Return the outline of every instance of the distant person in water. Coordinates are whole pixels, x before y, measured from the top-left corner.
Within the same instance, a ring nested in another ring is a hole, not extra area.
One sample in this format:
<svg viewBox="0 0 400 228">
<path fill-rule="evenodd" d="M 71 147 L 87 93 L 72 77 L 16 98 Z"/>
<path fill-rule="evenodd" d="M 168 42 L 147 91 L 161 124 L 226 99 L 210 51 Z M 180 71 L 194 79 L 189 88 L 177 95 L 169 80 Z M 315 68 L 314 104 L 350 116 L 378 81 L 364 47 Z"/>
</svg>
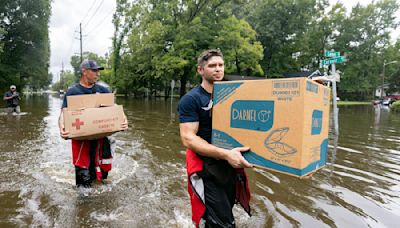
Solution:
<svg viewBox="0 0 400 228">
<path fill-rule="evenodd" d="M 19 104 L 20 96 L 18 92 L 16 91 L 16 87 L 15 85 L 11 85 L 10 88 L 10 90 L 5 93 L 3 98 L 6 102 L 8 110 L 8 112 L 13 113 L 11 112 L 20 113 L 20 108 Z"/>
</svg>

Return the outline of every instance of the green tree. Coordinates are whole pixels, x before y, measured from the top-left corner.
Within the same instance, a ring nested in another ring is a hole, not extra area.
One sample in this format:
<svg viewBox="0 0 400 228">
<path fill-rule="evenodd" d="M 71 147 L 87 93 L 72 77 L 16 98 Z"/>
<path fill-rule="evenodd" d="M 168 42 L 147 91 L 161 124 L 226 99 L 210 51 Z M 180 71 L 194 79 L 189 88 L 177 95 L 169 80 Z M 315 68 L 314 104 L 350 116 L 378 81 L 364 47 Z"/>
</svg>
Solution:
<svg viewBox="0 0 400 228">
<path fill-rule="evenodd" d="M 300 51 L 299 49 L 304 48 L 298 46 L 298 40 L 301 38 L 315 18 L 314 14 L 318 16 L 319 10 L 316 6 L 316 0 L 254 0 L 249 3 L 254 10 L 250 11 L 246 19 L 256 31 L 258 35 L 258 39 L 262 44 L 264 48 L 264 57 L 261 63 L 264 72 L 269 76 L 278 76 L 287 71 L 298 71 L 300 67 L 296 62 L 296 58 L 293 58 L 293 54 Z"/>
<path fill-rule="evenodd" d="M 352 100 L 366 100 L 371 98 L 376 88 L 381 82 L 380 77 L 385 56 L 385 51 L 390 45 L 390 30 L 397 27 L 394 16 L 400 5 L 394 0 L 384 0 L 371 3 L 365 6 L 359 4 L 353 7 L 349 17 L 343 21 L 344 24 L 338 32 L 340 33 L 334 46 L 336 50 L 344 50 L 349 60 L 350 61 L 342 66 L 342 78 L 339 89 L 340 95 Z"/>
<path fill-rule="evenodd" d="M 9 85 L 6 84 L 13 83 L 20 87 L 29 84 L 35 89 L 43 88 L 50 84 L 51 78 L 48 72 L 49 60 L 50 52 L 49 48 L 48 25 L 51 9 L 49 0 L 40 0 L 36 1 L 22 0 L 3 0 L 0 4 L 0 27 L 2 30 L 0 37 L 0 46 L 3 46 L 3 52 L 0 53 L 0 85 L 2 90 Z"/>
<path fill-rule="evenodd" d="M 258 65 L 257 59 L 262 58 L 262 54 L 258 52 L 261 48 L 255 39 L 255 34 L 247 23 L 238 20 L 234 27 L 229 27 L 229 22 L 221 23 L 231 15 L 231 1 L 221 0 L 180 1 L 176 0 L 166 1 L 150 0 L 141 2 L 141 15 L 132 26 L 129 34 L 125 51 L 121 56 L 121 72 L 124 79 L 122 85 L 124 91 L 134 84 L 140 83 L 135 88 L 139 90 L 146 88 L 155 96 L 157 90 L 164 90 L 167 95 L 170 79 L 179 81 L 181 96 L 186 92 L 186 86 L 188 82 L 198 82 L 200 78 L 196 77 L 196 59 L 202 50 L 213 48 L 222 48 L 223 42 L 221 37 L 231 35 L 223 29 L 237 29 L 240 36 L 240 43 L 235 43 L 235 49 L 239 53 L 235 56 L 229 54 L 230 47 L 225 45 L 223 51 L 227 53 L 228 61 L 230 57 L 239 58 L 241 62 L 236 65 L 244 70 L 240 73 L 262 74 L 262 70 Z M 250 34 L 244 34 L 250 30 Z"/>
<path fill-rule="evenodd" d="M 60 74 L 60 80 L 52 85 L 52 90 L 57 91 L 62 90 L 67 91 L 69 87 L 70 87 L 76 83 L 76 78 L 73 72 L 66 70 L 68 71 L 62 71 Z"/>
<path fill-rule="evenodd" d="M 328 3 L 325 1 L 317 1 L 316 3 L 315 10 L 309 25 L 305 29 L 298 37 L 298 39 L 292 44 L 290 48 L 292 51 L 292 60 L 294 57 L 296 70 L 304 70 L 313 71 L 319 68 L 321 60 L 325 58 L 324 51 L 333 49 L 339 34 L 335 31 L 339 31 L 344 24 L 342 22 L 346 15 L 346 10 L 342 4 L 338 3 L 331 6 L 328 11 Z"/>
<path fill-rule="evenodd" d="M 261 43 L 256 40 L 256 33 L 245 20 L 239 20 L 233 16 L 226 19 L 221 22 L 222 28 L 216 40 L 216 46 L 224 51 L 224 57 L 227 73 L 235 73 L 238 75 L 258 75 L 263 76 L 263 71 L 259 63 L 263 56 L 263 51 Z"/>
<path fill-rule="evenodd" d="M 116 10 L 113 16 L 114 32 L 113 40 L 112 41 L 113 49 L 111 57 L 112 65 L 112 72 L 110 76 L 110 82 L 113 87 L 117 82 L 117 75 L 120 67 L 122 51 L 124 47 L 124 39 L 125 41 L 127 36 L 131 31 L 133 26 L 139 19 L 141 15 L 141 6 L 143 1 L 132 2 L 125 0 L 116 0 Z"/>
<path fill-rule="evenodd" d="M 389 85 L 388 93 L 391 94 L 395 92 L 399 92 L 400 90 L 400 42 L 400 38 L 399 38 L 394 45 L 392 45 L 386 49 L 385 54 L 385 60 L 388 62 L 393 62 L 393 64 L 390 64 L 385 67 L 385 80 Z M 393 61 L 398 61 L 396 62 Z"/>
</svg>

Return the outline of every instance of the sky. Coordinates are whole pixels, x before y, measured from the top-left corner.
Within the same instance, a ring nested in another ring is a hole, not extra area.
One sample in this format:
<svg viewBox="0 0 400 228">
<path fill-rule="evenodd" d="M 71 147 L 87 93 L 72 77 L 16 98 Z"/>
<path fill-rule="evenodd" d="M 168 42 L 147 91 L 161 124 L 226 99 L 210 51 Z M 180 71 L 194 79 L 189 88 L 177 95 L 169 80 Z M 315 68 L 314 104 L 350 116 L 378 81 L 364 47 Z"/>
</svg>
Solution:
<svg viewBox="0 0 400 228">
<path fill-rule="evenodd" d="M 72 55 L 80 53 L 79 29 L 79 25 L 82 24 L 83 48 L 83 52 L 87 51 L 95 53 L 102 56 L 110 52 L 112 44 L 112 39 L 114 28 L 112 24 L 112 15 L 115 10 L 115 0 L 52 0 L 52 14 L 49 27 L 50 33 L 51 56 L 50 61 L 50 70 L 53 74 L 53 83 L 59 79 L 59 73 L 64 65 L 64 70 L 73 70 L 69 62 Z M 349 9 L 359 2 L 363 5 L 369 4 L 372 0 L 329 0 L 330 4 L 341 2 Z M 399 37 L 400 33 L 400 28 L 391 36 Z M 400 18 L 400 11 L 397 14 L 398 21 Z"/>
<path fill-rule="evenodd" d="M 109 52 L 112 45 L 112 39 L 114 28 L 112 22 L 112 15 L 115 10 L 115 0 L 52 0 L 52 13 L 49 26 L 50 34 L 51 55 L 50 60 L 50 70 L 53 74 L 53 81 L 57 81 L 63 65 L 65 70 L 72 70 L 70 63 L 70 57 L 75 54 L 80 54 L 79 27 L 82 23 L 82 28 L 83 52 L 87 51 L 96 53 L 102 56 Z"/>
</svg>

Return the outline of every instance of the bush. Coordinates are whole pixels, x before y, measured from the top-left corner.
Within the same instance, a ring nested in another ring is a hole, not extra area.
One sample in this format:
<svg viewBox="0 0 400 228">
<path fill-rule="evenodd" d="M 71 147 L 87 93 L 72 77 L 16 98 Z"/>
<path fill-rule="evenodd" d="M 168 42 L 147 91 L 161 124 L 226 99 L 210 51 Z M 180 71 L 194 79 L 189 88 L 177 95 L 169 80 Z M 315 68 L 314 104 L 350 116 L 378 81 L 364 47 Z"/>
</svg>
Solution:
<svg viewBox="0 0 400 228">
<path fill-rule="evenodd" d="M 400 100 L 396 101 L 392 104 L 391 108 L 391 111 L 398 112 L 400 113 Z"/>
</svg>

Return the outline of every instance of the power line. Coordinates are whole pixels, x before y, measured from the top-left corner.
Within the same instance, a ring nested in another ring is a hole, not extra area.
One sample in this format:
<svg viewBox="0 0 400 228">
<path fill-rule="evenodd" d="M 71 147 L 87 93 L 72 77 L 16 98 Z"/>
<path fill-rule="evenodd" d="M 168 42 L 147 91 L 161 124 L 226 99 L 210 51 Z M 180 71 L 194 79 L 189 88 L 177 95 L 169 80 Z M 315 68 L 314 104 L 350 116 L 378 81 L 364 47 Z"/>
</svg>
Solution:
<svg viewBox="0 0 400 228">
<path fill-rule="evenodd" d="M 82 31 L 81 22 L 80 25 L 80 33 L 79 31 L 80 35 L 80 59 L 81 63 L 83 60 L 83 56 L 82 49 L 83 51 L 82 47 L 83 49 L 82 44 Z"/>
<path fill-rule="evenodd" d="M 99 9 L 102 5 L 104 1 L 105 0 L 102 0 L 98 6 L 95 11 L 92 15 L 90 19 L 88 21 L 83 27 L 86 28 L 86 27 L 97 13 Z"/>
<path fill-rule="evenodd" d="M 67 53 L 66 51 L 66 56 L 63 58 L 69 60 L 67 59 L 71 54 L 71 53 L 75 39 L 75 34 L 74 34 L 76 31 L 73 33 L 72 37 L 68 51 Z"/>
<path fill-rule="evenodd" d="M 93 4 L 91 6 L 87 11 L 84 17 L 82 18 L 81 23 L 85 20 L 90 11 L 93 7 L 97 1 L 98 0 L 94 0 Z"/>
<path fill-rule="evenodd" d="M 102 25 L 105 20 L 106 19 L 114 12 L 115 8 L 111 8 L 113 9 L 107 13 L 106 16 L 101 19 L 99 23 L 95 26 L 87 33 L 86 32 L 86 36 L 87 36 L 97 29 L 99 25 L 100 27 L 101 23 Z"/>
</svg>

